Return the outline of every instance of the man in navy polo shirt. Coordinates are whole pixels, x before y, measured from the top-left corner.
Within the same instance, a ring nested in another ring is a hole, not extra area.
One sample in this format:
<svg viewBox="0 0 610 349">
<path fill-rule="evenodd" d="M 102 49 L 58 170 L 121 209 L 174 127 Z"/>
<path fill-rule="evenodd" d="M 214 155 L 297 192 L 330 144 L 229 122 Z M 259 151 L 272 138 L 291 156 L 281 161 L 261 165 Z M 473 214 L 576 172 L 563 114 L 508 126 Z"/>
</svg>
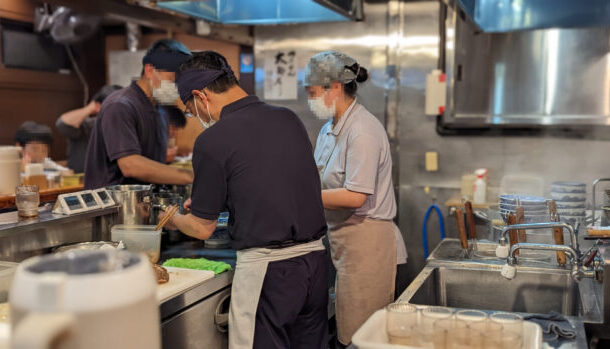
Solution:
<svg viewBox="0 0 610 349">
<path fill-rule="evenodd" d="M 320 194 L 320 180 L 313 157 L 312 147 L 304 126 L 296 115 L 290 110 L 265 104 L 256 97 L 247 95 L 240 87 L 225 58 L 218 53 L 207 51 L 194 54 L 179 70 L 177 80 L 180 96 L 191 115 L 197 116 L 208 129 L 197 138 L 193 152 L 194 179 L 190 214 L 173 216 L 170 225 L 193 237 L 206 240 L 214 231 L 219 213 L 227 208 L 230 214 L 229 229 L 233 247 L 237 250 L 237 263 L 233 282 L 229 326 L 229 347 L 234 348 L 326 348 L 327 342 L 328 258 L 321 240 L 327 229 Z"/>
<path fill-rule="evenodd" d="M 113 93 L 104 100 L 89 142 L 85 164 L 85 189 L 92 189 L 117 184 L 188 184 L 192 182 L 192 173 L 165 165 L 167 152 L 168 126 L 167 120 L 158 113 L 157 104 L 171 105 L 177 101 L 179 96 L 174 81 L 177 68 L 190 57 L 190 51 L 178 41 L 167 39 L 156 41 L 149 49 L 143 59 L 143 67 L 141 77 L 129 86 Z"/>
</svg>

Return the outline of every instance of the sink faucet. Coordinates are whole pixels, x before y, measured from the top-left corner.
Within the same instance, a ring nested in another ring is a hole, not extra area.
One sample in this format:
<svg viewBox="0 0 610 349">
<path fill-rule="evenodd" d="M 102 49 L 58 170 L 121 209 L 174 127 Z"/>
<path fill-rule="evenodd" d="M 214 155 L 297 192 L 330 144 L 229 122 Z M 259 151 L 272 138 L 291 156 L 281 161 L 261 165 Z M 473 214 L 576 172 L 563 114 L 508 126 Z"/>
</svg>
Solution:
<svg viewBox="0 0 610 349">
<path fill-rule="evenodd" d="M 537 229 L 562 228 L 568 231 L 570 236 L 571 247 L 576 251 L 578 251 L 578 243 L 574 228 L 569 224 L 562 222 L 545 222 L 541 223 L 535 223 L 519 224 L 504 226 L 502 229 L 500 240 L 499 242 L 501 246 L 506 246 L 507 242 L 507 236 L 508 232 L 514 230 Z"/>
<path fill-rule="evenodd" d="M 515 266 L 517 262 L 515 255 L 517 251 L 525 249 L 530 250 L 557 251 L 563 252 L 570 257 L 572 265 L 571 277 L 577 282 L 581 281 L 585 277 L 592 278 L 596 278 L 596 274 L 595 270 L 589 269 L 584 267 L 580 258 L 580 253 L 574 248 L 570 246 L 535 243 L 518 243 L 511 246 L 507 259 L 507 263 L 502 271 L 502 275 L 509 279 L 515 278 Z"/>
</svg>

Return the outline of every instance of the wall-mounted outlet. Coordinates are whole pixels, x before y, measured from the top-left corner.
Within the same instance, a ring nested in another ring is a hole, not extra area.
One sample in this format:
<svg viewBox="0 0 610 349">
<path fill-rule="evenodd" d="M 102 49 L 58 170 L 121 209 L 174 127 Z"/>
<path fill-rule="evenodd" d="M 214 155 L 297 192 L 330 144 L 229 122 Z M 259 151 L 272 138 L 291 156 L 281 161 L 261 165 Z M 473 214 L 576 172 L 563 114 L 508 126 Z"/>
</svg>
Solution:
<svg viewBox="0 0 610 349">
<path fill-rule="evenodd" d="M 426 171 L 430 172 L 434 172 L 438 171 L 438 153 L 436 152 L 426 152 L 425 155 L 425 167 Z"/>
</svg>

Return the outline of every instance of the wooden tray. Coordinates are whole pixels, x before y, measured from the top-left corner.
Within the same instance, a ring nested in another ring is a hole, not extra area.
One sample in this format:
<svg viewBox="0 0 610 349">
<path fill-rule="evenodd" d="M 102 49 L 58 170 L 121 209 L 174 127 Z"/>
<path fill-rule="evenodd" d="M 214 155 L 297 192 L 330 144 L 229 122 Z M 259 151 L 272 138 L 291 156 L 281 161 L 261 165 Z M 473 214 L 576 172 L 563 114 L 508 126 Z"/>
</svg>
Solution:
<svg viewBox="0 0 610 349">
<path fill-rule="evenodd" d="M 55 201 L 60 194 L 70 193 L 80 191 L 84 189 L 83 185 L 76 186 L 64 187 L 59 188 L 40 190 L 40 203 Z M 6 195 L 4 196 L 0 196 L 0 209 L 15 208 L 15 195 Z"/>
</svg>

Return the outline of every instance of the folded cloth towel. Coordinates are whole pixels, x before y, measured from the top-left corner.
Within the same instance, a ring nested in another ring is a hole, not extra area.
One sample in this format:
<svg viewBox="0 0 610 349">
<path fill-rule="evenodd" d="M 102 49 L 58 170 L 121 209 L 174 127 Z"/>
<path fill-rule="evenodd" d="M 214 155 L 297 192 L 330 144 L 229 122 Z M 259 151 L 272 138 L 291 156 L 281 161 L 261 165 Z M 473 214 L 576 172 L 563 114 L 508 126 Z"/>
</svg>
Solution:
<svg viewBox="0 0 610 349">
<path fill-rule="evenodd" d="M 554 347 L 558 347 L 560 343 L 559 342 L 564 339 L 569 340 L 576 338 L 576 331 L 567 318 L 556 312 L 552 311 L 547 314 L 541 314 L 525 316 L 524 320 L 535 322 L 542 327 L 545 342 Z"/>
<path fill-rule="evenodd" d="M 194 259 L 188 258 L 172 258 L 167 260 L 163 264 L 163 266 L 168 267 L 173 267 L 191 269 L 202 270 L 206 270 L 213 271 L 216 275 L 233 269 L 228 263 L 217 261 L 213 261 L 203 258 Z"/>
</svg>

